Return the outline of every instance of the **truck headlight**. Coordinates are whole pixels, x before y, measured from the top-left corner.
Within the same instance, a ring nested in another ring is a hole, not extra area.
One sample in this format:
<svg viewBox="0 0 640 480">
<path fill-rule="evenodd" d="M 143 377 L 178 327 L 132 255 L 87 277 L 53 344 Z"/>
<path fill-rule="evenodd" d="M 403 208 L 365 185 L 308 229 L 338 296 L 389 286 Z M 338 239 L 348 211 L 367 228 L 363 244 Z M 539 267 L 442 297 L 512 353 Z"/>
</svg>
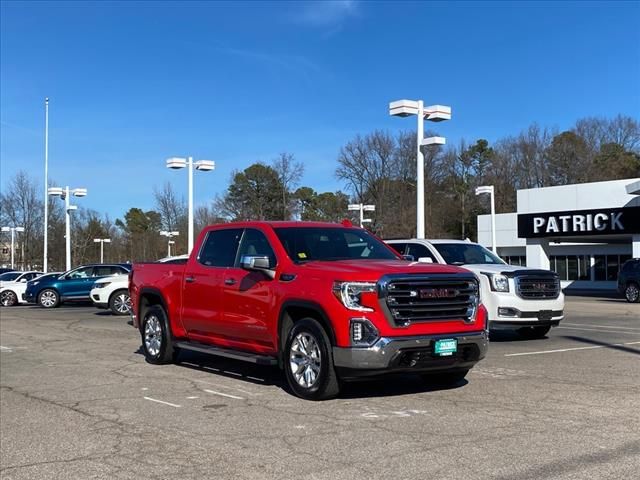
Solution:
<svg viewBox="0 0 640 480">
<path fill-rule="evenodd" d="M 372 308 L 361 305 L 361 293 L 376 292 L 376 284 L 372 282 L 335 282 L 333 285 L 333 293 L 347 309 L 363 312 L 373 312 Z"/>
<path fill-rule="evenodd" d="M 497 274 L 487 273 L 483 272 L 483 274 L 487 276 L 490 280 L 491 290 L 498 292 L 509 292 L 509 284 L 508 277 L 502 274 Z"/>
</svg>

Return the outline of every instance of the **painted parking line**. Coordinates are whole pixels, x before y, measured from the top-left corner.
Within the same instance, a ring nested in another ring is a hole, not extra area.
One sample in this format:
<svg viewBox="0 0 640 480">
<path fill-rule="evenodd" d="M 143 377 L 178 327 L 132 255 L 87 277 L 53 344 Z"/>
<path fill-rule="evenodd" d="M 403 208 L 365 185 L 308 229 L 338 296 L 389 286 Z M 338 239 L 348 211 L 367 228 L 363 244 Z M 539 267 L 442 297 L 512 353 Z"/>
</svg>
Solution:
<svg viewBox="0 0 640 480">
<path fill-rule="evenodd" d="M 144 396 L 143 398 L 146 400 L 162 404 L 176 408 L 180 408 L 181 406 L 182 405 L 175 404 L 168 402 L 156 399 L 150 397 Z"/>
<path fill-rule="evenodd" d="M 640 327 L 627 327 L 611 325 L 602 325 L 586 324 L 576 323 L 562 322 L 560 326 L 565 326 L 565 325 L 581 327 L 598 328 L 607 328 L 623 330 L 629 330 L 636 331 L 640 332 Z"/>
<path fill-rule="evenodd" d="M 13 352 L 13 349 L 9 347 L 3 346 L 0 345 L 0 351 L 9 353 Z"/>
<path fill-rule="evenodd" d="M 640 340 L 635 342 L 621 343 L 601 345 L 595 346 L 582 347 L 578 347 L 562 349 L 548 350 L 542 351 L 526 352 L 507 354 L 503 355 L 506 357 L 533 355 L 552 353 L 556 353 L 572 351 L 584 350 L 605 348 L 612 347 L 618 347 L 628 345 L 633 345 L 640 344 Z"/>
<path fill-rule="evenodd" d="M 212 390 L 206 389 L 204 389 L 202 390 L 208 393 L 225 397 L 238 400 L 244 400 L 244 398 L 242 397 L 237 396 L 229 394 L 218 392 Z"/>
<path fill-rule="evenodd" d="M 575 330 L 595 332 L 610 333 L 622 334 L 631 335 L 639 335 L 640 331 L 635 332 L 633 331 L 610 330 L 599 328 L 590 328 L 578 327 L 558 326 L 557 329 L 562 329 Z"/>
</svg>

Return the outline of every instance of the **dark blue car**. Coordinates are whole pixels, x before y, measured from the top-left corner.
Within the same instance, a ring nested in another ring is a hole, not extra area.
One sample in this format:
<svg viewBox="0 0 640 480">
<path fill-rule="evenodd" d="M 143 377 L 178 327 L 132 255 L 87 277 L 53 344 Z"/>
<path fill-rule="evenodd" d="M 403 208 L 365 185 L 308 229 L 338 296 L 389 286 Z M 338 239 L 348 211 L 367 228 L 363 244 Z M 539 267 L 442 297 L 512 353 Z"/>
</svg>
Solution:
<svg viewBox="0 0 640 480">
<path fill-rule="evenodd" d="M 108 276 L 120 274 L 128 274 L 131 266 L 127 264 L 95 264 L 91 265 L 84 265 L 71 270 L 59 276 L 46 278 L 42 280 L 38 279 L 28 282 L 24 298 L 28 303 L 36 303 L 45 308 L 54 308 L 67 301 L 90 301 L 90 292 L 96 280 Z"/>
</svg>

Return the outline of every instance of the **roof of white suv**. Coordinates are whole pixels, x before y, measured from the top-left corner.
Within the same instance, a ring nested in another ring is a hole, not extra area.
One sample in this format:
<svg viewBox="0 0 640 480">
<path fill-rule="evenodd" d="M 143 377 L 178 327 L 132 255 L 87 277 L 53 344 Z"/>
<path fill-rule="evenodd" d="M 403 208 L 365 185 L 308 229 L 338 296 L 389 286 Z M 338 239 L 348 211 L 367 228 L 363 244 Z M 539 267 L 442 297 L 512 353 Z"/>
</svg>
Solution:
<svg viewBox="0 0 640 480">
<path fill-rule="evenodd" d="M 420 242 L 421 241 L 426 241 L 433 244 L 447 243 L 448 244 L 454 243 L 465 244 L 474 244 L 476 243 L 467 240 L 447 239 L 421 239 L 411 238 L 409 239 L 394 239 L 384 240 L 387 242 L 399 242 L 416 241 Z"/>
</svg>

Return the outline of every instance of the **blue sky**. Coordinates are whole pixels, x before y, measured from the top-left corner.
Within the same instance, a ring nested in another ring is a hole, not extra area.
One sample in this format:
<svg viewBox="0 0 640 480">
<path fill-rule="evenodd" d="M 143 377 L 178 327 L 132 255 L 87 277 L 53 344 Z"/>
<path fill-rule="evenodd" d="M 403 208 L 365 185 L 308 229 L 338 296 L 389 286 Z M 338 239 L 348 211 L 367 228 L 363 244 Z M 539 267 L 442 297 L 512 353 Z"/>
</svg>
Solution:
<svg viewBox="0 0 640 480">
<path fill-rule="evenodd" d="M 640 2 L 457 2 L 325 2 L 321 3 L 125 2 L 1 2 L 0 85 L 0 172 L 2 189 L 17 170 L 24 169 L 43 180 L 44 97 L 50 97 L 50 175 L 58 184 L 87 187 L 90 194 L 77 203 L 120 218 L 129 207 L 153 208 L 153 189 L 170 180 L 179 193 L 186 194 L 186 172 L 164 169 L 165 157 L 190 155 L 217 161 L 217 171 L 194 175 L 196 204 L 203 204 L 226 189 L 233 169 L 242 169 L 256 161 L 268 162 L 280 152 L 292 152 L 306 167 L 303 183 L 321 191 L 341 188 L 334 175 L 338 150 L 357 133 L 415 128 L 415 121 L 388 117 L 387 102 L 401 98 L 423 98 L 429 104 L 452 105 L 453 119 L 437 127 L 450 143 L 485 138 L 491 141 L 521 131 L 534 121 L 563 129 L 585 116 L 640 115 Z"/>
</svg>

